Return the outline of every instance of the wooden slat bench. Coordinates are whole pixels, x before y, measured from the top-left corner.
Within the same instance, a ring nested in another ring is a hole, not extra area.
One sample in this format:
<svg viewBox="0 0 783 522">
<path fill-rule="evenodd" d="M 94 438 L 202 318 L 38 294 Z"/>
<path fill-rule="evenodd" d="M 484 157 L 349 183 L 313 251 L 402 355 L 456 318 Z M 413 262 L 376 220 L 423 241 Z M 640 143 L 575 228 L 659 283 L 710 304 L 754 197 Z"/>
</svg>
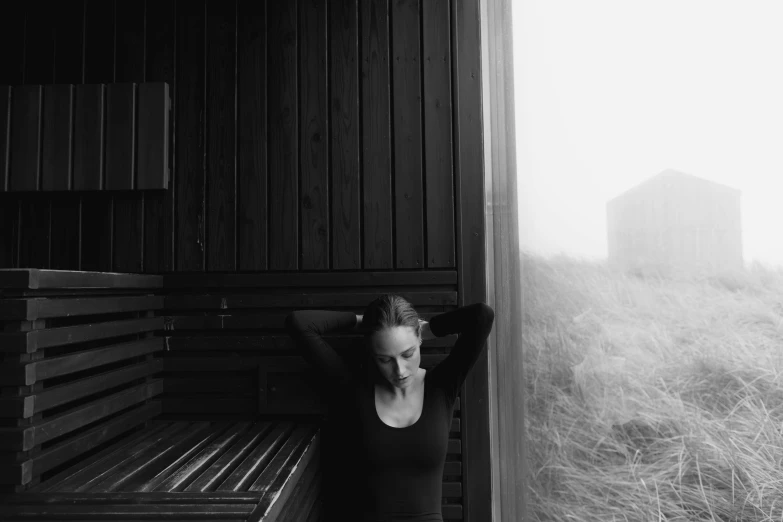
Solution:
<svg viewBox="0 0 783 522">
<path fill-rule="evenodd" d="M 161 416 L 166 388 L 166 348 L 163 279 L 159 276 L 26 269 L 0 271 L 0 520 L 116 519 L 274 521 L 286 517 L 319 517 L 319 428 L 317 418 L 278 419 L 256 413 L 255 403 L 247 415 L 216 419 L 167 420 Z"/>
</svg>

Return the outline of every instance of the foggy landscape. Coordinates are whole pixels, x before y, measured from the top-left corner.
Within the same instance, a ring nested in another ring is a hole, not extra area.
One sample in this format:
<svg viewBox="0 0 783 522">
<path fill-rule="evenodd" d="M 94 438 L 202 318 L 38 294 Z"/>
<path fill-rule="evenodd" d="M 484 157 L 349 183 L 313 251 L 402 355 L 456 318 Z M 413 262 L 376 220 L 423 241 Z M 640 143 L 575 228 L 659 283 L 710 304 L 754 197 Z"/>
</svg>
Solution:
<svg viewBox="0 0 783 522">
<path fill-rule="evenodd" d="M 779 63 L 783 40 L 783 4 L 776 2 L 656 2 L 519 0 L 513 4 L 515 100 L 522 274 L 521 281 L 528 441 L 531 470 L 531 511 L 536 520 L 770 521 L 783 519 L 783 350 L 783 245 L 776 227 L 783 222 L 783 157 L 778 153 L 783 139 L 783 73 Z"/>
</svg>

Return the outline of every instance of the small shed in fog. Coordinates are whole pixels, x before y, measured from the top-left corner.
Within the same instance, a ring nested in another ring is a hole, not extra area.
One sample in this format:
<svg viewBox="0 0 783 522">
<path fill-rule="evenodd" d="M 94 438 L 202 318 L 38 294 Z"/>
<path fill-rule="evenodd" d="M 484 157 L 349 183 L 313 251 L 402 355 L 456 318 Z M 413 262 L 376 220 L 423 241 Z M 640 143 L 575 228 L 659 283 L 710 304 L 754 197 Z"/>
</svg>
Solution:
<svg viewBox="0 0 783 522">
<path fill-rule="evenodd" d="M 688 271 L 697 270 L 717 271 L 743 268 L 741 223 L 740 190 L 721 184 L 670 169 L 659 173 L 607 202 L 608 259 L 611 265 L 627 270 L 633 270 L 648 267 L 662 267 Z"/>
</svg>

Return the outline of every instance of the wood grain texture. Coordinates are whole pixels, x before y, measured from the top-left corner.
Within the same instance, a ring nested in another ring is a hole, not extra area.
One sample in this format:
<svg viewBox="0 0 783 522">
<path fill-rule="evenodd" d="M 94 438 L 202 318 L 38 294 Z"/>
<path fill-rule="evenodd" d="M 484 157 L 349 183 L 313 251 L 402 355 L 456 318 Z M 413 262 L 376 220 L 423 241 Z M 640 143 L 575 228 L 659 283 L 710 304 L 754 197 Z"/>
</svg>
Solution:
<svg viewBox="0 0 783 522">
<path fill-rule="evenodd" d="M 115 60 L 114 56 L 115 40 L 115 0 L 85 0 L 84 51 L 84 74 L 83 83 L 89 84 L 114 82 Z"/>
<path fill-rule="evenodd" d="M 29 193 L 23 195 L 19 198 L 20 210 L 20 238 L 26 238 L 19 244 L 19 267 L 50 268 L 50 215 L 51 209 L 50 196 L 46 194 Z"/>
<path fill-rule="evenodd" d="M 177 48 L 176 117 L 177 121 L 175 143 L 176 164 L 175 183 L 176 199 L 175 232 L 175 271 L 203 271 L 205 267 L 204 260 L 204 199 L 205 195 L 204 138 L 204 111 L 205 107 L 204 92 L 205 58 L 204 54 L 205 36 L 205 4 L 203 0 L 177 5 Z"/>
<path fill-rule="evenodd" d="M 357 0 L 335 0 L 330 3 L 330 94 L 331 182 L 331 248 L 332 270 L 354 270 L 362 268 L 361 208 L 359 171 L 360 167 L 359 132 L 359 81 L 358 46 L 359 28 Z"/>
<path fill-rule="evenodd" d="M 145 80 L 149 82 L 164 82 L 168 84 L 169 104 L 169 117 L 167 162 L 166 167 L 169 173 L 168 189 L 163 193 L 158 192 L 145 195 L 144 268 L 145 273 L 156 273 L 173 270 L 175 194 L 174 182 L 175 167 L 174 158 L 176 127 L 176 77 L 176 5 L 175 0 L 160 0 L 155 2 L 148 2 L 146 6 L 145 54 Z"/>
<path fill-rule="evenodd" d="M 422 41 L 424 82 L 424 126 L 426 137 L 425 146 L 427 249 L 427 268 L 455 267 L 455 241 L 452 142 L 451 63 L 450 40 L 450 3 L 446 0 L 431 0 L 423 3 L 422 23 L 424 28 Z M 470 176 L 476 176 L 476 172 L 470 172 Z"/>
<path fill-rule="evenodd" d="M 467 0 L 452 3 L 451 19 L 454 42 L 454 71 L 456 127 L 455 144 L 458 155 L 456 174 L 457 224 L 457 245 L 459 273 L 459 294 L 461 306 L 487 299 L 484 201 L 483 136 L 481 104 L 480 16 L 478 0 Z M 490 520 L 492 515 L 491 496 L 492 466 L 490 447 L 488 396 L 488 358 L 485 350 L 476 361 L 463 386 L 463 409 L 462 418 L 464 519 L 469 521 Z"/>
<path fill-rule="evenodd" d="M 58 2 L 53 4 L 54 18 L 57 22 L 54 28 L 54 33 L 56 49 L 54 60 L 54 82 L 64 84 L 81 84 L 83 76 L 84 24 L 85 4 L 84 0 L 70 0 L 66 2 Z"/>
<path fill-rule="evenodd" d="M 54 82 L 55 49 L 56 51 L 54 28 L 57 22 L 55 18 L 43 15 L 51 6 L 43 0 L 33 0 L 24 3 L 23 8 L 26 12 L 26 29 L 23 43 L 25 55 L 24 62 L 24 83 L 29 85 L 36 84 L 50 84 Z M 15 42 L 17 46 L 23 42 Z"/>
<path fill-rule="evenodd" d="M 238 270 L 266 270 L 268 266 L 268 210 L 269 206 L 267 158 L 267 79 L 266 4 L 248 0 L 241 0 L 238 5 L 238 74 L 237 97 L 238 109 L 237 118 L 238 140 L 237 161 Z"/>
<path fill-rule="evenodd" d="M 168 156 L 169 92 L 168 85 L 164 83 L 146 82 L 138 85 L 138 104 L 139 108 L 138 119 L 137 175 L 135 188 L 139 190 L 164 189 L 168 187 Z"/>
<path fill-rule="evenodd" d="M 236 173 L 235 156 L 235 120 L 236 0 L 225 0 L 218 3 L 207 3 L 206 52 L 206 97 L 206 124 L 208 131 L 206 137 L 206 200 L 207 232 L 206 239 L 207 257 L 206 269 L 212 271 L 236 271 L 235 177 Z"/>
<path fill-rule="evenodd" d="M 11 149 L 9 191 L 38 191 L 40 187 L 40 165 L 42 101 L 43 90 L 41 85 L 18 85 L 13 90 L 11 105 Z"/>
<path fill-rule="evenodd" d="M 75 85 L 74 136 L 73 190 L 79 191 L 104 189 L 104 150 L 105 106 L 105 88 L 103 84 Z"/>
<path fill-rule="evenodd" d="M 424 248 L 424 230 L 422 142 L 420 8 L 420 0 L 394 0 L 391 7 L 391 25 L 393 29 L 392 72 L 393 81 L 392 92 L 394 106 L 393 117 L 395 220 L 395 269 L 421 268 L 425 267 Z"/>
<path fill-rule="evenodd" d="M 300 162 L 301 182 L 299 203 L 301 214 L 300 236 L 301 240 L 300 270 L 318 269 L 325 270 L 329 268 L 329 194 L 328 171 L 327 72 L 327 33 L 326 2 L 322 0 L 300 0 L 299 13 L 299 28 L 300 40 L 299 75 L 303 80 L 300 86 L 301 111 L 300 116 Z"/>
<path fill-rule="evenodd" d="M 274 196 L 270 201 L 269 226 L 269 270 L 297 270 L 299 265 L 299 196 L 298 132 L 297 21 L 297 2 L 274 2 L 267 4 L 268 26 L 267 39 L 268 75 L 276 81 L 268 83 L 269 126 L 276 131 L 269 134 L 269 159 L 270 191 Z"/>
<path fill-rule="evenodd" d="M 73 97 L 74 88 L 71 84 L 44 85 L 44 108 L 42 122 L 42 174 L 41 191 L 55 191 L 70 190 L 72 183 Z"/>
<path fill-rule="evenodd" d="M 80 194 L 71 192 L 52 194 L 51 205 L 51 237 L 50 241 L 51 257 L 51 268 L 61 270 L 79 270 L 79 251 L 80 239 L 79 235 L 80 209 Z"/>
<path fill-rule="evenodd" d="M 7 85 L 0 85 L 0 192 L 8 192 L 9 172 L 10 147 L 11 127 L 11 102 L 12 88 Z"/>
<path fill-rule="evenodd" d="M 143 265 L 143 234 L 144 228 L 141 200 L 144 196 L 140 192 L 125 192 L 114 196 L 114 206 L 113 237 L 117 238 L 113 246 L 113 254 L 112 271 L 128 273 L 141 273 Z"/>
<path fill-rule="evenodd" d="M 133 190 L 135 183 L 136 167 L 135 163 L 136 135 L 136 83 L 111 83 L 106 86 L 106 117 L 105 190 Z"/>
<path fill-rule="evenodd" d="M 369 0 L 360 2 L 361 66 L 362 161 L 363 229 L 363 269 L 393 269 L 391 165 L 390 96 L 389 54 L 390 50 L 388 8 L 388 0 Z"/>
</svg>

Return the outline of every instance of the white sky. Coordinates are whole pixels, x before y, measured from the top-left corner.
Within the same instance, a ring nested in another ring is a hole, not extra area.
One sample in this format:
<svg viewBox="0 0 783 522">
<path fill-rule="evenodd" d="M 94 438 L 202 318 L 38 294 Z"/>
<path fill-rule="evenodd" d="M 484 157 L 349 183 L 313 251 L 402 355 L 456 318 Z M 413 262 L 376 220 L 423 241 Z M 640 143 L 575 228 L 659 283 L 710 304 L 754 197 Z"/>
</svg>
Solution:
<svg viewBox="0 0 783 522">
<path fill-rule="evenodd" d="M 770 265 L 783 264 L 783 137 L 783 0 L 511 0 L 513 20 L 517 163 L 522 248 L 546 254 L 560 252 L 591 258 L 606 258 L 605 201 L 668 167 L 741 189 L 745 262 L 755 259 Z"/>
</svg>

